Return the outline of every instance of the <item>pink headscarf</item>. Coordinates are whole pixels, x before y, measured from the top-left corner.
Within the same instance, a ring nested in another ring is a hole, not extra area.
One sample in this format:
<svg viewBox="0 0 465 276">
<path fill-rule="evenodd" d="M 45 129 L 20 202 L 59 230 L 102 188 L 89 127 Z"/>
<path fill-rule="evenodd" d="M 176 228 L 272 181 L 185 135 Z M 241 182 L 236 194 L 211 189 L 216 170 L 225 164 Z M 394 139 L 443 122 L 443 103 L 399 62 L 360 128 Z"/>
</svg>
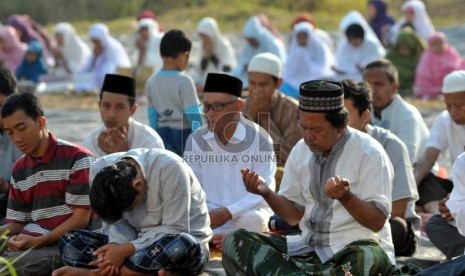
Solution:
<svg viewBox="0 0 465 276">
<path fill-rule="evenodd" d="M 0 61 L 3 62 L 4 67 L 12 71 L 13 75 L 21 63 L 23 59 L 25 53 L 27 49 L 27 44 L 21 42 L 18 36 L 17 31 L 12 27 L 7 25 L 0 28 L 0 39 L 2 43 L 2 46 L 0 50 Z"/>
<path fill-rule="evenodd" d="M 143 10 L 145 11 L 141 11 L 137 16 L 137 21 L 139 21 L 142 19 L 149 18 L 147 19 L 152 19 L 157 23 L 158 27 L 158 31 L 161 33 L 165 32 L 164 31 L 164 29 L 159 23 L 157 17 L 153 11 L 149 10 Z"/>
<path fill-rule="evenodd" d="M 416 69 L 416 73 L 414 91 L 414 96 L 422 98 L 434 98 L 440 96 L 444 77 L 451 72 L 459 69 L 461 61 L 460 55 L 454 47 L 448 44 L 447 39 L 445 34 L 441 32 L 434 32 L 428 39 L 428 49 L 422 55 Z M 445 47 L 444 51 L 441 55 L 436 53 L 431 49 L 433 43 L 438 40 L 441 40 Z"/>
</svg>

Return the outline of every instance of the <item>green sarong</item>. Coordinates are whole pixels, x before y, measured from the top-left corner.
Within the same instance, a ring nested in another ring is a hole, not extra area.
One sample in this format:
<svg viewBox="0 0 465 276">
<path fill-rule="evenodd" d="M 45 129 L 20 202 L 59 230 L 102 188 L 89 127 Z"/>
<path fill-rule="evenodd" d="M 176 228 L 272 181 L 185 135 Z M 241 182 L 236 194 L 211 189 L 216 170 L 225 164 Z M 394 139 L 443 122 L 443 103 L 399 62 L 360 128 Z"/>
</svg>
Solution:
<svg viewBox="0 0 465 276">
<path fill-rule="evenodd" d="M 272 234 L 249 232 L 243 229 L 229 233 L 226 239 L 223 249 L 222 262 L 227 275 L 345 275 L 349 272 L 353 275 L 393 275 L 393 266 L 384 250 L 376 242 L 367 240 L 354 242 L 348 245 L 338 252 L 330 259 L 322 264 L 316 253 L 313 252 L 304 256 L 293 256 L 291 257 L 287 255 L 287 245 L 285 237 Z"/>
</svg>

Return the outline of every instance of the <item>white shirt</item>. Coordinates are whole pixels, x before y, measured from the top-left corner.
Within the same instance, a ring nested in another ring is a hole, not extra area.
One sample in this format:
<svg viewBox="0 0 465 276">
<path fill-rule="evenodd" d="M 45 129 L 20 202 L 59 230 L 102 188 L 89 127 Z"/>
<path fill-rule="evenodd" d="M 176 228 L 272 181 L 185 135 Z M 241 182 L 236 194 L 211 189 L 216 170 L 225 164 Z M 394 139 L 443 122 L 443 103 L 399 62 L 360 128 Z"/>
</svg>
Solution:
<svg viewBox="0 0 465 276">
<path fill-rule="evenodd" d="M 423 119 L 421 114 L 416 107 L 404 101 L 400 95 L 396 95 L 390 105 L 381 111 L 381 118 L 377 118 L 373 111 L 371 118 L 373 124 L 389 130 L 393 133 L 403 142 L 404 142 L 408 150 L 410 160 L 414 163 L 422 156 L 425 150 L 429 134 L 429 131 L 427 126 Z"/>
<path fill-rule="evenodd" d="M 148 148 L 146 149 L 156 148 L 165 149 L 163 141 L 157 132 L 153 129 L 146 125 L 142 124 L 138 122 L 131 117 L 129 120 L 129 125 L 127 135 L 128 139 L 128 143 L 129 149 L 142 148 Z M 88 135 L 83 141 L 82 145 L 90 150 L 95 156 L 97 158 L 108 155 L 100 149 L 98 145 L 98 138 L 100 134 L 106 127 L 103 125 Z"/>
<path fill-rule="evenodd" d="M 368 125 L 367 128 L 367 133 L 381 144 L 385 150 L 393 166 L 394 172 L 394 176 L 392 186 L 392 201 L 394 201 L 406 198 L 408 201 L 405 213 L 405 218 L 412 220 L 415 233 L 419 237 L 421 228 L 421 219 L 415 211 L 415 203 L 419 198 L 418 192 L 413 173 L 413 167 L 408 155 L 407 149 L 404 143 L 396 136 L 388 130 L 380 127 Z M 389 221 L 386 221 L 385 227 L 380 232 L 380 241 L 381 245 L 390 258 L 392 263 L 395 265 L 395 251 L 391 236 L 391 229 Z"/>
<path fill-rule="evenodd" d="M 137 251 L 149 246 L 159 239 L 168 234 L 179 233 L 189 233 L 207 245 L 212 235 L 208 213 L 205 200 L 205 194 L 191 170 L 182 160 L 179 156 L 167 150 L 153 149 L 134 149 L 129 151 L 110 154 L 96 160 L 91 167 L 89 176 L 91 183 L 101 169 L 123 158 L 130 157 L 138 163 L 147 185 L 146 195 L 143 202 L 134 206 L 131 210 L 123 213 L 123 218 L 112 224 L 102 223 L 104 233 L 108 235 L 110 242 L 121 244 L 127 242 L 131 242 Z"/>
<path fill-rule="evenodd" d="M 326 261 L 345 246 L 355 241 L 371 239 L 379 242 L 379 234 L 363 226 L 355 220 L 337 200 L 333 200 L 329 212 L 331 216 L 328 232 L 329 238 L 323 233 L 317 233 L 308 222 L 318 220 L 318 217 L 311 217 L 316 213 L 319 204 L 312 194 L 312 188 L 317 190 L 322 189 L 312 185 L 314 175 L 311 172 L 317 155 L 311 152 L 302 138 L 294 147 L 286 163 L 283 177 L 280 188 L 279 194 L 305 208 L 305 213 L 299 224 L 302 234 L 288 237 L 287 242 L 289 255 L 296 255 L 312 251 L 316 252 L 322 262 Z M 349 180 L 351 192 L 355 194 L 362 200 L 374 203 L 383 213 L 388 218 L 391 212 L 392 202 L 391 197 L 393 170 L 390 160 L 382 146 L 367 134 L 348 128 L 345 135 L 350 135 L 337 159 L 333 174 Z M 328 238 L 329 248 L 312 248 L 311 243 L 322 241 L 313 239 L 316 235 L 322 238 Z"/>
<path fill-rule="evenodd" d="M 394 201 L 406 198 L 409 200 L 405 216 L 406 218 L 411 219 L 415 222 L 416 230 L 420 230 L 421 223 L 420 218 L 415 211 L 415 203 L 419 198 L 417 188 L 414 177 L 412 164 L 409 158 L 407 149 L 404 143 L 396 136 L 388 130 L 379 127 L 368 125 L 367 128 L 367 133 L 381 144 L 385 150 L 393 166 L 395 174 L 394 173 L 393 183 L 392 200 Z"/>
<path fill-rule="evenodd" d="M 465 154 L 459 155 L 454 164 L 452 174 L 454 186 L 450 195 L 449 200 L 445 203 L 455 221 L 455 226 L 456 224 L 458 230 L 461 235 L 465 235 L 465 172 Z"/>
<path fill-rule="evenodd" d="M 218 136 L 208 130 L 208 127 L 204 127 L 191 134 L 187 140 L 183 158 L 191 167 L 207 195 L 207 205 L 209 210 L 222 207 L 226 207 L 234 219 L 253 209 L 270 208 L 261 196 L 247 192 L 243 183 L 241 169 L 248 168 L 254 171 L 264 178 L 265 183 L 274 191 L 275 185 L 276 160 L 273 149 L 272 140 L 265 130 L 255 123 L 246 119 L 241 115 L 239 122 L 231 139 L 227 145 L 223 145 Z"/>
<path fill-rule="evenodd" d="M 465 149 L 465 125 L 459 125 L 454 122 L 450 116 L 449 112 L 445 110 L 437 117 L 432 127 L 427 146 L 433 148 L 437 149 L 443 153 L 448 149 L 450 153 L 451 163 L 452 165 L 456 159 Z"/>
</svg>

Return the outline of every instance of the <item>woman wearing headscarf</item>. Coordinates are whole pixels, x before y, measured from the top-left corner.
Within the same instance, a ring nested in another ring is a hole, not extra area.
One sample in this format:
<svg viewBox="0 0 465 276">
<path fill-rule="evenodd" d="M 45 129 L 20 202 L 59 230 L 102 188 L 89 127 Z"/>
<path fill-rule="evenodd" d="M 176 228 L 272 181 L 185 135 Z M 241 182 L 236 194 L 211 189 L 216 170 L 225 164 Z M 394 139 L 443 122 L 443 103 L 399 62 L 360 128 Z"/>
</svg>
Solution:
<svg viewBox="0 0 465 276">
<path fill-rule="evenodd" d="M 131 62 L 125 49 L 121 43 L 110 35 L 108 27 L 100 22 L 91 26 L 88 32 L 88 38 L 93 42 L 93 51 L 82 71 L 82 73 L 92 73 L 92 80 L 90 83 L 87 81 L 81 82 L 76 84 L 75 90 L 79 91 L 84 90 L 93 90 L 101 88 L 105 75 L 109 73 L 116 73 L 119 68 L 131 68 Z"/>
<path fill-rule="evenodd" d="M 153 73 L 161 69 L 163 65 L 163 61 L 160 54 L 160 42 L 163 34 L 159 32 L 159 28 L 158 24 L 154 19 L 148 18 L 143 18 L 137 22 L 136 30 L 137 34 L 135 43 L 136 49 L 133 56 L 133 63 L 137 67 L 148 67 L 153 68 Z"/>
<path fill-rule="evenodd" d="M 27 50 L 22 62 L 16 72 L 16 78 L 20 81 L 30 81 L 36 83 L 38 82 L 39 76 L 43 75 L 47 73 L 47 68 L 44 61 L 42 52 L 42 48 L 41 44 L 37 41 L 33 40 L 33 41 L 29 42 Z"/>
<path fill-rule="evenodd" d="M 201 19 L 197 26 L 197 32 L 201 40 L 200 59 L 197 64 L 194 65 L 194 69 L 192 75 L 196 84 L 200 91 L 202 90 L 208 73 L 219 73 L 221 72 L 228 73 L 233 69 L 236 64 L 236 57 L 231 43 L 221 32 L 216 20 L 211 17 L 206 17 Z"/>
<path fill-rule="evenodd" d="M 357 11 L 351 11 L 340 21 L 339 29 L 342 34 L 337 46 L 336 57 L 336 66 L 332 68 L 337 74 L 334 78 L 338 80 L 347 79 L 352 79 L 356 81 L 362 81 L 362 70 L 367 64 L 380 58 L 384 57 L 386 51 L 374 32 L 368 24 L 364 17 Z"/>
<path fill-rule="evenodd" d="M 398 93 L 402 96 L 412 95 L 412 91 L 414 83 L 416 68 L 422 54 L 427 47 L 423 39 L 414 31 L 409 27 L 402 29 L 398 36 L 396 41 L 390 48 L 385 58 L 392 62 L 397 69 L 399 77 L 399 88 Z"/>
<path fill-rule="evenodd" d="M 419 0 L 408 0 L 401 6 L 402 17 L 392 28 L 391 43 L 395 43 L 396 39 L 402 28 L 406 26 L 411 27 L 425 42 L 433 34 L 435 30 L 430 18 L 426 10 L 425 4 Z"/>
<path fill-rule="evenodd" d="M 308 80 L 333 78 L 334 72 L 331 68 L 335 61 L 333 55 L 328 46 L 315 31 L 314 27 L 309 22 L 302 22 L 295 25 L 292 35 L 291 41 L 287 58 L 283 68 L 283 84 L 279 89 L 290 97 L 299 98 L 299 88 L 300 84 Z"/>
<path fill-rule="evenodd" d="M 54 29 L 54 35 L 56 43 L 56 48 L 54 49 L 55 65 L 54 70 L 56 75 L 72 75 L 82 70 L 91 55 L 90 47 L 86 44 L 76 32 L 74 28 L 70 23 L 62 22 L 56 25 Z"/>
<path fill-rule="evenodd" d="M 21 42 L 28 44 L 32 41 L 37 41 L 40 43 L 42 50 L 42 54 L 47 64 L 52 62 L 52 60 L 49 45 L 44 39 L 45 33 L 39 33 L 35 28 L 33 24 L 33 20 L 27 16 L 23 15 L 19 15 L 15 14 L 10 16 L 7 20 L 6 25 L 12 26 L 17 32 Z"/>
<path fill-rule="evenodd" d="M 160 24 L 154 12 L 150 10 L 143 10 L 145 11 L 141 11 L 137 16 L 137 21 L 139 21 L 143 19 L 151 19 L 155 21 L 157 25 L 157 32 L 162 33 L 164 33 L 164 29 Z"/>
<path fill-rule="evenodd" d="M 232 75 L 240 78 L 243 82 L 244 88 L 248 87 L 247 67 L 249 62 L 255 55 L 260 53 L 269 52 L 279 57 L 282 62 L 285 62 L 286 53 L 284 43 L 278 31 L 272 27 L 265 15 L 258 15 L 250 18 L 246 23 L 243 31 L 243 35 L 247 40 L 238 59 L 236 66 L 232 72 Z"/>
<path fill-rule="evenodd" d="M 309 12 L 300 12 L 295 16 L 293 21 L 291 24 L 291 31 L 293 31 L 295 25 L 302 22 L 306 22 L 310 23 L 313 27 L 314 33 L 319 36 L 321 40 L 327 44 L 331 52 L 335 52 L 335 46 L 333 40 L 329 34 L 325 31 L 319 28 L 318 27 L 314 19 Z"/>
<path fill-rule="evenodd" d="M 368 20 L 369 24 L 377 36 L 384 46 L 387 46 L 389 43 L 389 31 L 393 25 L 394 25 L 395 21 L 392 17 L 387 14 L 387 5 L 385 1 L 381 0 L 368 0 Z"/>
<path fill-rule="evenodd" d="M 0 27 L 0 61 L 3 65 L 12 72 L 15 73 L 18 68 L 22 62 L 28 45 L 20 41 L 17 33 L 13 27 L 7 25 Z"/>
<path fill-rule="evenodd" d="M 460 55 L 454 47 L 447 43 L 447 39 L 445 34 L 441 32 L 436 32 L 428 38 L 428 49 L 422 54 L 419 62 L 416 68 L 414 92 L 414 96 L 418 98 L 429 99 L 433 99 L 439 97 L 441 94 L 444 77 L 453 71 L 460 69 L 461 59 Z"/>
</svg>

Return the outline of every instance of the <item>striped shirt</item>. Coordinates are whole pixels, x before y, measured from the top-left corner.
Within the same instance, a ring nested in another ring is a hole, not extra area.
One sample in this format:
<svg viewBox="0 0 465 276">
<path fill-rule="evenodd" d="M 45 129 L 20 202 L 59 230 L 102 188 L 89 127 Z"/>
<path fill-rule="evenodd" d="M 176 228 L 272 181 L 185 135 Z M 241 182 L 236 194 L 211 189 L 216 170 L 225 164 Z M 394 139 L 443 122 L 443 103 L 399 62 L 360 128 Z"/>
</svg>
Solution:
<svg viewBox="0 0 465 276">
<path fill-rule="evenodd" d="M 73 208 L 90 208 L 89 191 L 89 169 L 94 160 L 93 155 L 85 148 L 57 138 L 50 132 L 48 146 L 45 153 L 39 160 L 30 155 L 23 155 L 17 162 L 13 168 L 6 220 L 8 222 L 21 224 L 25 225 L 21 233 L 36 236 L 45 235 L 65 221 L 73 214 Z"/>
</svg>

